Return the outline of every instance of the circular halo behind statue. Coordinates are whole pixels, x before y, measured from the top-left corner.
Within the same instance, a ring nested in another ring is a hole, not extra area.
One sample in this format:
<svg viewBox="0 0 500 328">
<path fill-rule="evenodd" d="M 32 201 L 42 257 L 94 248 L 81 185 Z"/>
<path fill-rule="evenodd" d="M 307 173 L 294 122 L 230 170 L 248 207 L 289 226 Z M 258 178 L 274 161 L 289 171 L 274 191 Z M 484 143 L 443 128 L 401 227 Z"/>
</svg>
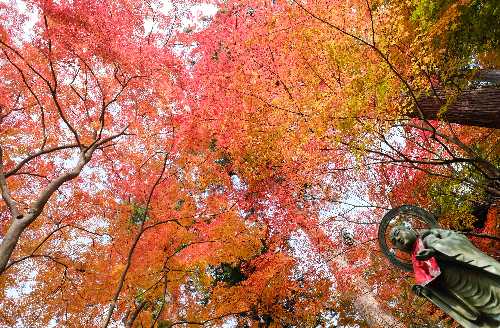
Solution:
<svg viewBox="0 0 500 328">
<path fill-rule="evenodd" d="M 437 228 L 438 224 L 436 218 L 430 213 L 424 209 L 417 206 L 409 205 L 402 205 L 402 206 L 392 209 L 384 215 L 380 223 L 378 233 L 378 241 L 381 249 L 384 254 L 390 261 L 392 263 L 398 267 L 406 271 L 412 271 L 412 264 L 410 260 L 403 259 L 397 255 L 396 251 L 389 247 L 387 243 L 387 234 L 391 227 L 400 224 L 408 224 L 413 227 L 412 223 L 417 226 L 416 228 Z"/>
</svg>

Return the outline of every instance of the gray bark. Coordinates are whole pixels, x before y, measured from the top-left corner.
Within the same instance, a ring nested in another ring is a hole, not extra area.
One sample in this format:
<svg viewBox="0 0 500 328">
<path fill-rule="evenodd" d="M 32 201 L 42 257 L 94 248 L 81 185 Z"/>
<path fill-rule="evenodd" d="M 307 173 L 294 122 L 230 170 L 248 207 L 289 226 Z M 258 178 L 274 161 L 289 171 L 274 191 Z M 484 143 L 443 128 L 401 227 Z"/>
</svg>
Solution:
<svg viewBox="0 0 500 328">
<path fill-rule="evenodd" d="M 0 245 L 0 273 L 2 273 L 5 269 L 12 253 L 16 246 L 20 236 L 24 230 L 29 224 L 25 219 L 14 219 L 10 226 L 5 235 Z"/>
<path fill-rule="evenodd" d="M 11 224 L 0 245 L 0 274 L 4 272 L 7 267 L 9 260 L 22 233 L 42 212 L 46 204 L 55 191 L 64 183 L 77 177 L 85 165 L 90 159 L 95 149 L 95 146 L 87 151 L 82 151 L 78 164 L 73 169 L 50 182 L 48 186 L 41 191 L 36 200 L 31 204 L 30 208 L 26 214 L 20 214 L 12 217 Z M 7 185 L 3 186 L 3 190 L 7 189 Z M 19 212 L 17 209 L 15 212 Z"/>
<path fill-rule="evenodd" d="M 0 187 L 3 200 L 6 204 L 11 214 L 11 223 L 0 244 L 0 275 L 8 268 L 9 261 L 23 231 L 34 221 L 39 217 L 50 198 L 63 184 L 76 178 L 80 173 L 83 168 L 91 159 L 93 154 L 97 148 L 124 134 L 127 127 L 119 133 L 102 139 L 96 140 L 89 148 L 81 149 L 79 160 L 75 167 L 69 171 L 62 174 L 53 180 L 42 190 L 31 204 L 29 210 L 24 214 L 19 210 L 16 203 L 12 197 L 6 181 L 2 157 L 2 152 L 0 147 Z"/>
</svg>

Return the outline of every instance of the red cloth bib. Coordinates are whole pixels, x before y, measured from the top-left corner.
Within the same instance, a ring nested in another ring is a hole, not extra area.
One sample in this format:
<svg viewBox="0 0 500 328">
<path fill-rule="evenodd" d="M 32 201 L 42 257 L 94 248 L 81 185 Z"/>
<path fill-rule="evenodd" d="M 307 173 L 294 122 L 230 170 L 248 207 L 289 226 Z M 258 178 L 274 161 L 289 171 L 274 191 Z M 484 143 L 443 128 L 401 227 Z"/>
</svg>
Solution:
<svg viewBox="0 0 500 328">
<path fill-rule="evenodd" d="M 440 275 L 441 271 L 435 258 L 432 257 L 425 261 L 417 260 L 416 256 L 418 252 L 424 249 L 424 245 L 422 239 L 418 238 L 415 243 L 413 249 L 411 259 L 412 257 L 413 270 L 415 274 L 415 279 L 417 284 L 424 286 L 432 281 Z"/>
</svg>

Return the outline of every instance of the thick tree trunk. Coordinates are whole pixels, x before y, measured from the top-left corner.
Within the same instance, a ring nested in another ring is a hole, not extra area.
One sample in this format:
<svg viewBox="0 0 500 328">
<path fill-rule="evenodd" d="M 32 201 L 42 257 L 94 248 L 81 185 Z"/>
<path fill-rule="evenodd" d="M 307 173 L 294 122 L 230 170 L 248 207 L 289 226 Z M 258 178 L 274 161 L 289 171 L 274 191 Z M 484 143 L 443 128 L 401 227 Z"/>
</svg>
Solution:
<svg viewBox="0 0 500 328">
<path fill-rule="evenodd" d="M 484 82 L 498 86 L 500 86 L 500 70 L 490 69 L 484 69 L 478 71 L 475 76 L 475 80 L 481 83 L 486 83 Z"/>
<path fill-rule="evenodd" d="M 446 94 L 442 88 L 436 88 L 432 96 L 420 98 L 418 102 L 423 115 L 427 119 L 433 120 L 438 119 L 452 123 L 491 128 L 500 128 L 500 70 L 489 70 L 485 69 L 477 72 L 472 83 L 476 87 L 463 91 L 454 98 Z M 415 117 L 421 117 L 416 109 L 410 116 Z M 452 99 L 447 105 L 447 98 Z M 443 106 L 447 106 L 445 110 Z"/>
<path fill-rule="evenodd" d="M 437 89 L 437 97 L 427 97 L 419 99 L 419 106 L 425 118 L 431 120 L 438 119 L 453 123 L 498 129 L 500 126 L 500 87 L 485 87 L 481 88 L 462 91 L 447 107 L 442 113 L 439 113 L 447 101 L 446 96 L 443 90 Z M 418 113 L 414 112 L 409 116 L 418 117 Z"/>
<path fill-rule="evenodd" d="M 0 274 L 3 273 L 6 268 L 11 255 L 13 252 L 16 246 L 20 236 L 26 227 L 30 223 L 25 219 L 13 219 L 12 223 L 9 228 L 7 232 L 3 237 L 2 241 L 0 244 Z"/>
</svg>

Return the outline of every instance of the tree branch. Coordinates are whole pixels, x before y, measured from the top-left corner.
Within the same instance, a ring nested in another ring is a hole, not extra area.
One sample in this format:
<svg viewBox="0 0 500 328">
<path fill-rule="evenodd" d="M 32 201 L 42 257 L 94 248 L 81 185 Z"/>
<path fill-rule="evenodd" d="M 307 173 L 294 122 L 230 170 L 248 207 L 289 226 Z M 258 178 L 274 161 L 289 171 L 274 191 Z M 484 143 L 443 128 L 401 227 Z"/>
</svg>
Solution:
<svg viewBox="0 0 500 328">
<path fill-rule="evenodd" d="M 133 254 L 138 243 L 144 232 L 144 224 L 149 210 L 149 206 L 153 195 L 156 188 L 159 184 L 165 172 L 167 164 L 167 160 L 169 155 L 167 152 L 164 157 L 161 172 L 159 176 L 152 187 L 147 200 L 146 204 L 146 208 L 143 215 L 142 214 L 141 222 L 138 233 L 136 235 L 132 243 L 127 256 L 126 265 L 124 269 L 121 274 L 119 281 L 109 308 L 103 322 L 101 326 L 102 328 L 106 328 L 109 324 L 113 313 L 118 301 L 118 298 L 120 294 L 124 284 L 126 276 L 131 265 L 132 259 Z"/>
<path fill-rule="evenodd" d="M 14 168 L 5 173 L 5 177 L 7 178 L 11 176 L 16 174 L 23 166 L 32 160 L 42 155 L 48 154 L 56 151 L 61 150 L 73 148 L 79 148 L 79 144 L 67 144 L 69 145 L 56 146 L 48 149 L 42 150 L 30 155 L 17 164 Z"/>
<path fill-rule="evenodd" d="M 6 181 L 3 164 L 3 151 L 0 145 L 0 187 L 2 195 L 2 197 L 8 208 L 10 212 L 13 219 L 17 219 L 22 218 L 23 215 L 18 210 L 16 202 L 13 199 Z"/>
</svg>

